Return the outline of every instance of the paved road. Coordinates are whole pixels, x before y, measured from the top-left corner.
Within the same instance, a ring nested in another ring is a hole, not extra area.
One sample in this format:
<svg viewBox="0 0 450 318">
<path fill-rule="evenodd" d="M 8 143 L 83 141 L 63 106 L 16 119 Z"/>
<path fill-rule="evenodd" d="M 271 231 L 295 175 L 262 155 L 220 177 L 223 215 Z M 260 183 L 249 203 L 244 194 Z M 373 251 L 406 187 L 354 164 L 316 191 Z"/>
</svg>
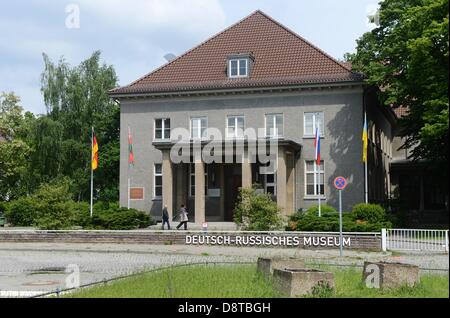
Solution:
<svg viewBox="0 0 450 318">
<path fill-rule="evenodd" d="M 407 255 L 346 251 L 344 258 L 339 258 L 338 251 L 334 250 L 312 250 L 290 249 L 259 248 L 215 247 L 135 245 L 115 244 L 81 244 L 31 243 L 0 243 L 0 296 L 22 296 L 65 288 L 67 279 L 70 275 L 64 271 L 70 265 L 76 265 L 80 271 L 80 283 L 85 284 L 124 275 L 143 270 L 179 264 L 201 262 L 255 262 L 259 256 L 282 256 L 303 257 L 307 262 L 318 263 L 349 264 L 361 265 L 366 260 L 382 260 L 404 262 L 415 264 L 423 268 L 432 268 L 449 269 L 449 255 Z M 448 271 L 439 273 L 448 275 Z"/>
</svg>

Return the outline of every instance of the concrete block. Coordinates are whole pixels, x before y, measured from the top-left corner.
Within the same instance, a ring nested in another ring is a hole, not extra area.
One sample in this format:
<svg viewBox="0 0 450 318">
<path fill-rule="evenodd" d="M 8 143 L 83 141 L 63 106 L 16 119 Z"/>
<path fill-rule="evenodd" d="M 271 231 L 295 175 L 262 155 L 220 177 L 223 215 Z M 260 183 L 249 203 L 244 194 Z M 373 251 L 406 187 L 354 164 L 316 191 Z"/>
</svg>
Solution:
<svg viewBox="0 0 450 318">
<path fill-rule="evenodd" d="M 320 284 L 329 285 L 327 286 L 334 289 L 334 277 L 333 273 L 312 269 L 274 269 L 273 276 L 274 288 L 283 294 L 292 297 L 296 297 L 312 293 L 314 288 Z"/>
<path fill-rule="evenodd" d="M 267 277 L 272 276 L 274 269 L 296 268 L 300 269 L 305 267 L 304 261 L 302 259 L 294 258 L 287 258 L 276 257 L 272 258 L 258 258 L 257 265 L 257 270 L 261 273 Z"/>
<path fill-rule="evenodd" d="M 419 267 L 414 265 L 399 263 L 377 262 L 365 262 L 363 270 L 363 281 L 368 288 L 398 288 L 402 286 L 406 286 L 413 287 L 420 282 L 419 271 Z"/>
</svg>

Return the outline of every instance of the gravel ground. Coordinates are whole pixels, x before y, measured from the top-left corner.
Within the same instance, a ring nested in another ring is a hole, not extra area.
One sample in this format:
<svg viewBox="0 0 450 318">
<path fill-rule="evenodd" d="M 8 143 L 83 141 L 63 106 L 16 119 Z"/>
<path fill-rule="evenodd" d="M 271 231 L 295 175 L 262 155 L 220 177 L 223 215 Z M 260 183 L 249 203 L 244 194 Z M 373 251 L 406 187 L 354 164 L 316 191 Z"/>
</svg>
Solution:
<svg viewBox="0 0 450 318">
<path fill-rule="evenodd" d="M 149 269 L 179 264 L 202 262 L 255 262 L 259 256 L 287 256 L 304 258 L 306 262 L 339 264 L 346 265 L 360 265 L 366 260 L 382 260 L 414 264 L 424 269 L 440 269 L 444 271 L 432 271 L 437 274 L 448 275 L 449 259 L 447 254 L 403 254 L 345 251 L 343 258 L 339 257 L 339 250 L 310 250 L 294 249 L 222 247 L 170 246 L 111 244 L 76 244 L 38 243 L 0 243 L 0 296 L 28 296 L 38 293 L 66 288 L 66 280 L 70 275 L 64 271 L 71 264 L 76 265 L 80 272 L 80 284 L 86 284 Z"/>
</svg>

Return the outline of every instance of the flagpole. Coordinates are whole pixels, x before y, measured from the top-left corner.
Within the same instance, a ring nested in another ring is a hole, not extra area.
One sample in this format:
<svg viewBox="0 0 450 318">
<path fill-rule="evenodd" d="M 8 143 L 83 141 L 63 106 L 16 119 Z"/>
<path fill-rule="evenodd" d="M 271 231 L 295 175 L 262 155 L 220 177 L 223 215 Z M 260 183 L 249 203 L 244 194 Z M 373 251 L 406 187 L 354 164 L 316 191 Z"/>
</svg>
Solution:
<svg viewBox="0 0 450 318">
<path fill-rule="evenodd" d="M 364 165 L 365 165 L 365 203 L 367 204 L 369 203 L 368 196 L 368 173 L 367 160 Z"/>
<path fill-rule="evenodd" d="M 318 214 L 320 218 L 321 216 L 321 196 L 320 177 L 320 170 L 321 166 L 319 157 L 320 153 L 320 125 L 319 123 L 317 129 L 316 144 L 317 142 L 316 149 L 316 160 L 317 174 L 318 194 Z"/>
<path fill-rule="evenodd" d="M 90 215 L 91 219 L 93 215 L 93 165 L 93 149 L 94 145 L 93 143 L 94 129 L 92 126 L 91 137 L 91 187 L 90 208 Z"/>
<path fill-rule="evenodd" d="M 127 195 L 127 205 L 128 211 L 131 207 L 131 200 L 130 195 L 131 183 L 131 179 L 130 175 L 131 163 L 129 158 L 128 161 L 128 181 L 127 188 L 128 186 Z M 130 142 L 131 130 L 129 125 L 128 128 L 128 148 L 129 153 L 128 155 L 130 159 Z"/>
<path fill-rule="evenodd" d="M 320 166 L 319 164 L 318 171 L 318 212 L 320 218 L 321 216 L 321 199 L 320 178 Z"/>
<path fill-rule="evenodd" d="M 131 180 L 129 176 L 128 179 L 128 199 L 127 208 L 130 209 L 130 188 Z M 128 171 L 130 172 L 130 168 Z"/>
</svg>

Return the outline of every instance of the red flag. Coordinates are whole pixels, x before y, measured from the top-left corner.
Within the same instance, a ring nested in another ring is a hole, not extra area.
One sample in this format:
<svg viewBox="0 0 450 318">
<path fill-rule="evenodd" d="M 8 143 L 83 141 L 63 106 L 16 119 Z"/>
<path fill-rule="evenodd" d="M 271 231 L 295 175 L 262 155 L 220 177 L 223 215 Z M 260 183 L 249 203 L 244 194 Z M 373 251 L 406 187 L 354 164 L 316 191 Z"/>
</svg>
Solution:
<svg viewBox="0 0 450 318">
<path fill-rule="evenodd" d="M 129 127 L 128 128 L 128 135 L 129 153 L 129 163 L 130 165 L 134 165 L 134 161 L 133 146 L 133 142 L 131 134 L 131 131 Z"/>
</svg>

